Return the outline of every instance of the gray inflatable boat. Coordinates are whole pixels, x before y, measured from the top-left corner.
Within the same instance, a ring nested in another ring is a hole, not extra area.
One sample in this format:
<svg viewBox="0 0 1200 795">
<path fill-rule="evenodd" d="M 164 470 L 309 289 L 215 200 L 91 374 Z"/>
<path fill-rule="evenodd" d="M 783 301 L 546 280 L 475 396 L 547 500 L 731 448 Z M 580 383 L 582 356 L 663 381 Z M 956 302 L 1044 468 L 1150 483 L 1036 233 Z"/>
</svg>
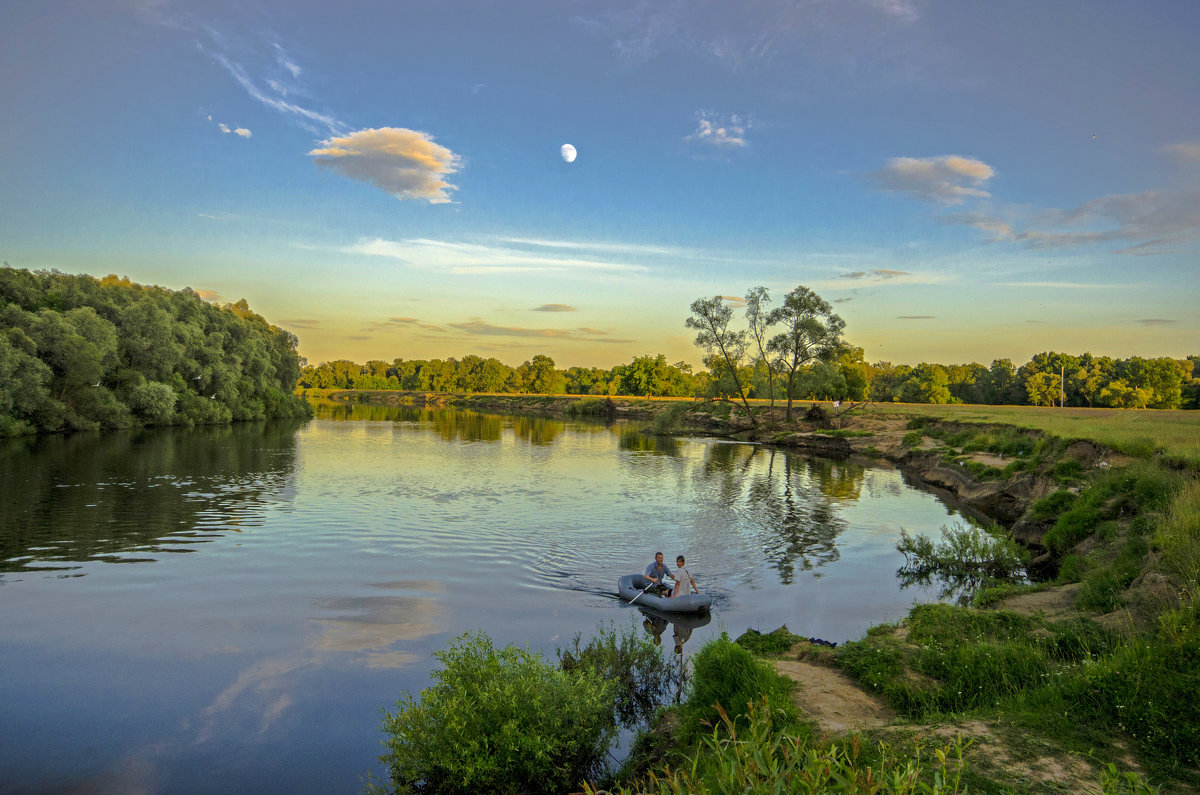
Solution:
<svg viewBox="0 0 1200 795">
<path fill-rule="evenodd" d="M 642 594 L 642 590 L 651 584 L 644 576 L 637 574 L 631 574 L 620 577 L 618 584 L 618 593 L 626 601 L 664 613 L 706 613 L 711 609 L 712 597 L 707 594 L 694 594 L 672 598 L 655 595 L 648 591 Z"/>
</svg>

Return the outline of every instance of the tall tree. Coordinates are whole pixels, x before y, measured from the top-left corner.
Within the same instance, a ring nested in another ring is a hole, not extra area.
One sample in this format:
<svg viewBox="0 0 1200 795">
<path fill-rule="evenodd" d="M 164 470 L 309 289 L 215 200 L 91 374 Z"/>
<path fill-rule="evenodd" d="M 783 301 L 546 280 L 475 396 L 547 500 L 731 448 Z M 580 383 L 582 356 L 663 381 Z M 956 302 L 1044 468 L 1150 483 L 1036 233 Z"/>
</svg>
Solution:
<svg viewBox="0 0 1200 795">
<path fill-rule="evenodd" d="M 774 392 L 775 368 L 767 350 L 768 332 L 771 325 L 768 307 L 770 299 L 767 287 L 757 286 L 750 289 L 745 296 L 746 303 L 745 316 L 747 320 L 749 334 L 757 349 L 756 364 L 761 363 L 767 370 L 767 389 L 771 409 L 774 409 Z"/>
<path fill-rule="evenodd" d="M 698 331 L 694 344 L 705 349 L 711 355 L 719 356 L 727 368 L 752 425 L 757 426 L 757 419 L 748 403 L 738 370 L 745 358 L 748 344 L 746 331 L 730 331 L 729 324 L 732 319 L 732 309 L 725 304 L 721 295 L 698 299 L 691 304 L 692 316 L 685 320 L 685 326 Z"/>
<path fill-rule="evenodd" d="M 782 305 L 769 313 L 768 324 L 782 326 L 784 331 L 770 339 L 767 349 L 777 357 L 780 369 L 784 373 L 788 399 L 786 418 L 791 421 L 793 400 L 797 384 L 797 375 L 800 368 L 811 362 L 832 357 L 837 351 L 845 325 L 843 320 L 832 311 L 831 305 L 809 288 L 800 285 L 787 294 Z"/>
</svg>

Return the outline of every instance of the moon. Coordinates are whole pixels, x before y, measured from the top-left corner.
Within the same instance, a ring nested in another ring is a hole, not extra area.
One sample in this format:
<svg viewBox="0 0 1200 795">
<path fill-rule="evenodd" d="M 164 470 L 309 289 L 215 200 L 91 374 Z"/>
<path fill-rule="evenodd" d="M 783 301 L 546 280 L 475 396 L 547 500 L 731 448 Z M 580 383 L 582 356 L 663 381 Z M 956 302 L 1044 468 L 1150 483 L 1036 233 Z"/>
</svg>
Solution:
<svg viewBox="0 0 1200 795">
<path fill-rule="evenodd" d="M 562 157 L 565 162 L 570 163 L 574 162 L 577 156 L 577 151 L 575 147 L 569 143 L 567 144 L 563 144 L 560 151 Z"/>
</svg>

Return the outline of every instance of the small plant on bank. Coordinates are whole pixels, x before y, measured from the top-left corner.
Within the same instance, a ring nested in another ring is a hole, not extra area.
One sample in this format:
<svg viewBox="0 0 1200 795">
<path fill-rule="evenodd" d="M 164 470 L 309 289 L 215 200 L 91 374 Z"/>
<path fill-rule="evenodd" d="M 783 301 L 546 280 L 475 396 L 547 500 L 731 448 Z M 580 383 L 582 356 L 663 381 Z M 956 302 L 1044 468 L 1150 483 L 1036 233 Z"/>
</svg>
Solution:
<svg viewBox="0 0 1200 795">
<path fill-rule="evenodd" d="M 714 726 L 721 722 L 722 711 L 736 721 L 748 714 L 751 704 L 765 698 L 770 708 L 794 723 L 798 720 L 798 713 L 790 694 L 794 684 L 730 639 L 726 633 L 704 645 L 692 658 L 692 679 L 687 700 L 680 710 L 684 727 L 683 738 L 685 743 L 706 725 Z"/>
</svg>

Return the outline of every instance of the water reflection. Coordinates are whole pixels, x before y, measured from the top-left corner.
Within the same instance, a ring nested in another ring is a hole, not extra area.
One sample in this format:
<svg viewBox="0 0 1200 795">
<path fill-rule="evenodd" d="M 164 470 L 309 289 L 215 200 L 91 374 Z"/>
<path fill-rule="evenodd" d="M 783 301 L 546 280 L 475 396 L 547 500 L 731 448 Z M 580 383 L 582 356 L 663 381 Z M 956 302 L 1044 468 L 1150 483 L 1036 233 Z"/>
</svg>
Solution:
<svg viewBox="0 0 1200 795">
<path fill-rule="evenodd" d="M 287 496 L 295 466 L 295 433 L 301 422 L 285 421 L 190 429 L 164 429 L 49 435 L 0 441 L 0 572 L 80 568 L 69 564 L 92 560 L 135 562 L 150 560 L 147 553 L 186 552 L 195 544 L 260 524 L 264 499 Z"/>
<path fill-rule="evenodd" d="M 566 429 L 566 423 L 554 418 L 531 415 L 505 415 L 482 413 L 466 409 L 431 407 L 408 405 L 381 405 L 327 401 L 313 401 L 317 418 L 344 421 L 366 421 L 404 423 L 420 429 L 431 428 L 444 440 L 450 442 L 497 442 L 502 440 L 504 429 L 511 429 L 514 437 L 534 445 L 545 446 L 554 444 Z"/>
<path fill-rule="evenodd" d="M 652 638 L 655 645 L 662 645 L 665 632 L 669 625 L 672 629 L 673 651 L 677 654 L 682 654 L 684 645 L 690 638 L 694 629 L 707 625 L 711 620 L 711 613 L 697 614 L 664 613 L 647 607 L 640 607 L 639 611 L 644 615 L 643 628 Z"/>
<path fill-rule="evenodd" d="M 629 428 L 621 427 L 617 429 L 618 437 L 619 450 L 637 453 L 648 453 L 673 457 L 679 455 L 681 442 L 677 437 L 670 436 L 650 435 Z"/>
</svg>

